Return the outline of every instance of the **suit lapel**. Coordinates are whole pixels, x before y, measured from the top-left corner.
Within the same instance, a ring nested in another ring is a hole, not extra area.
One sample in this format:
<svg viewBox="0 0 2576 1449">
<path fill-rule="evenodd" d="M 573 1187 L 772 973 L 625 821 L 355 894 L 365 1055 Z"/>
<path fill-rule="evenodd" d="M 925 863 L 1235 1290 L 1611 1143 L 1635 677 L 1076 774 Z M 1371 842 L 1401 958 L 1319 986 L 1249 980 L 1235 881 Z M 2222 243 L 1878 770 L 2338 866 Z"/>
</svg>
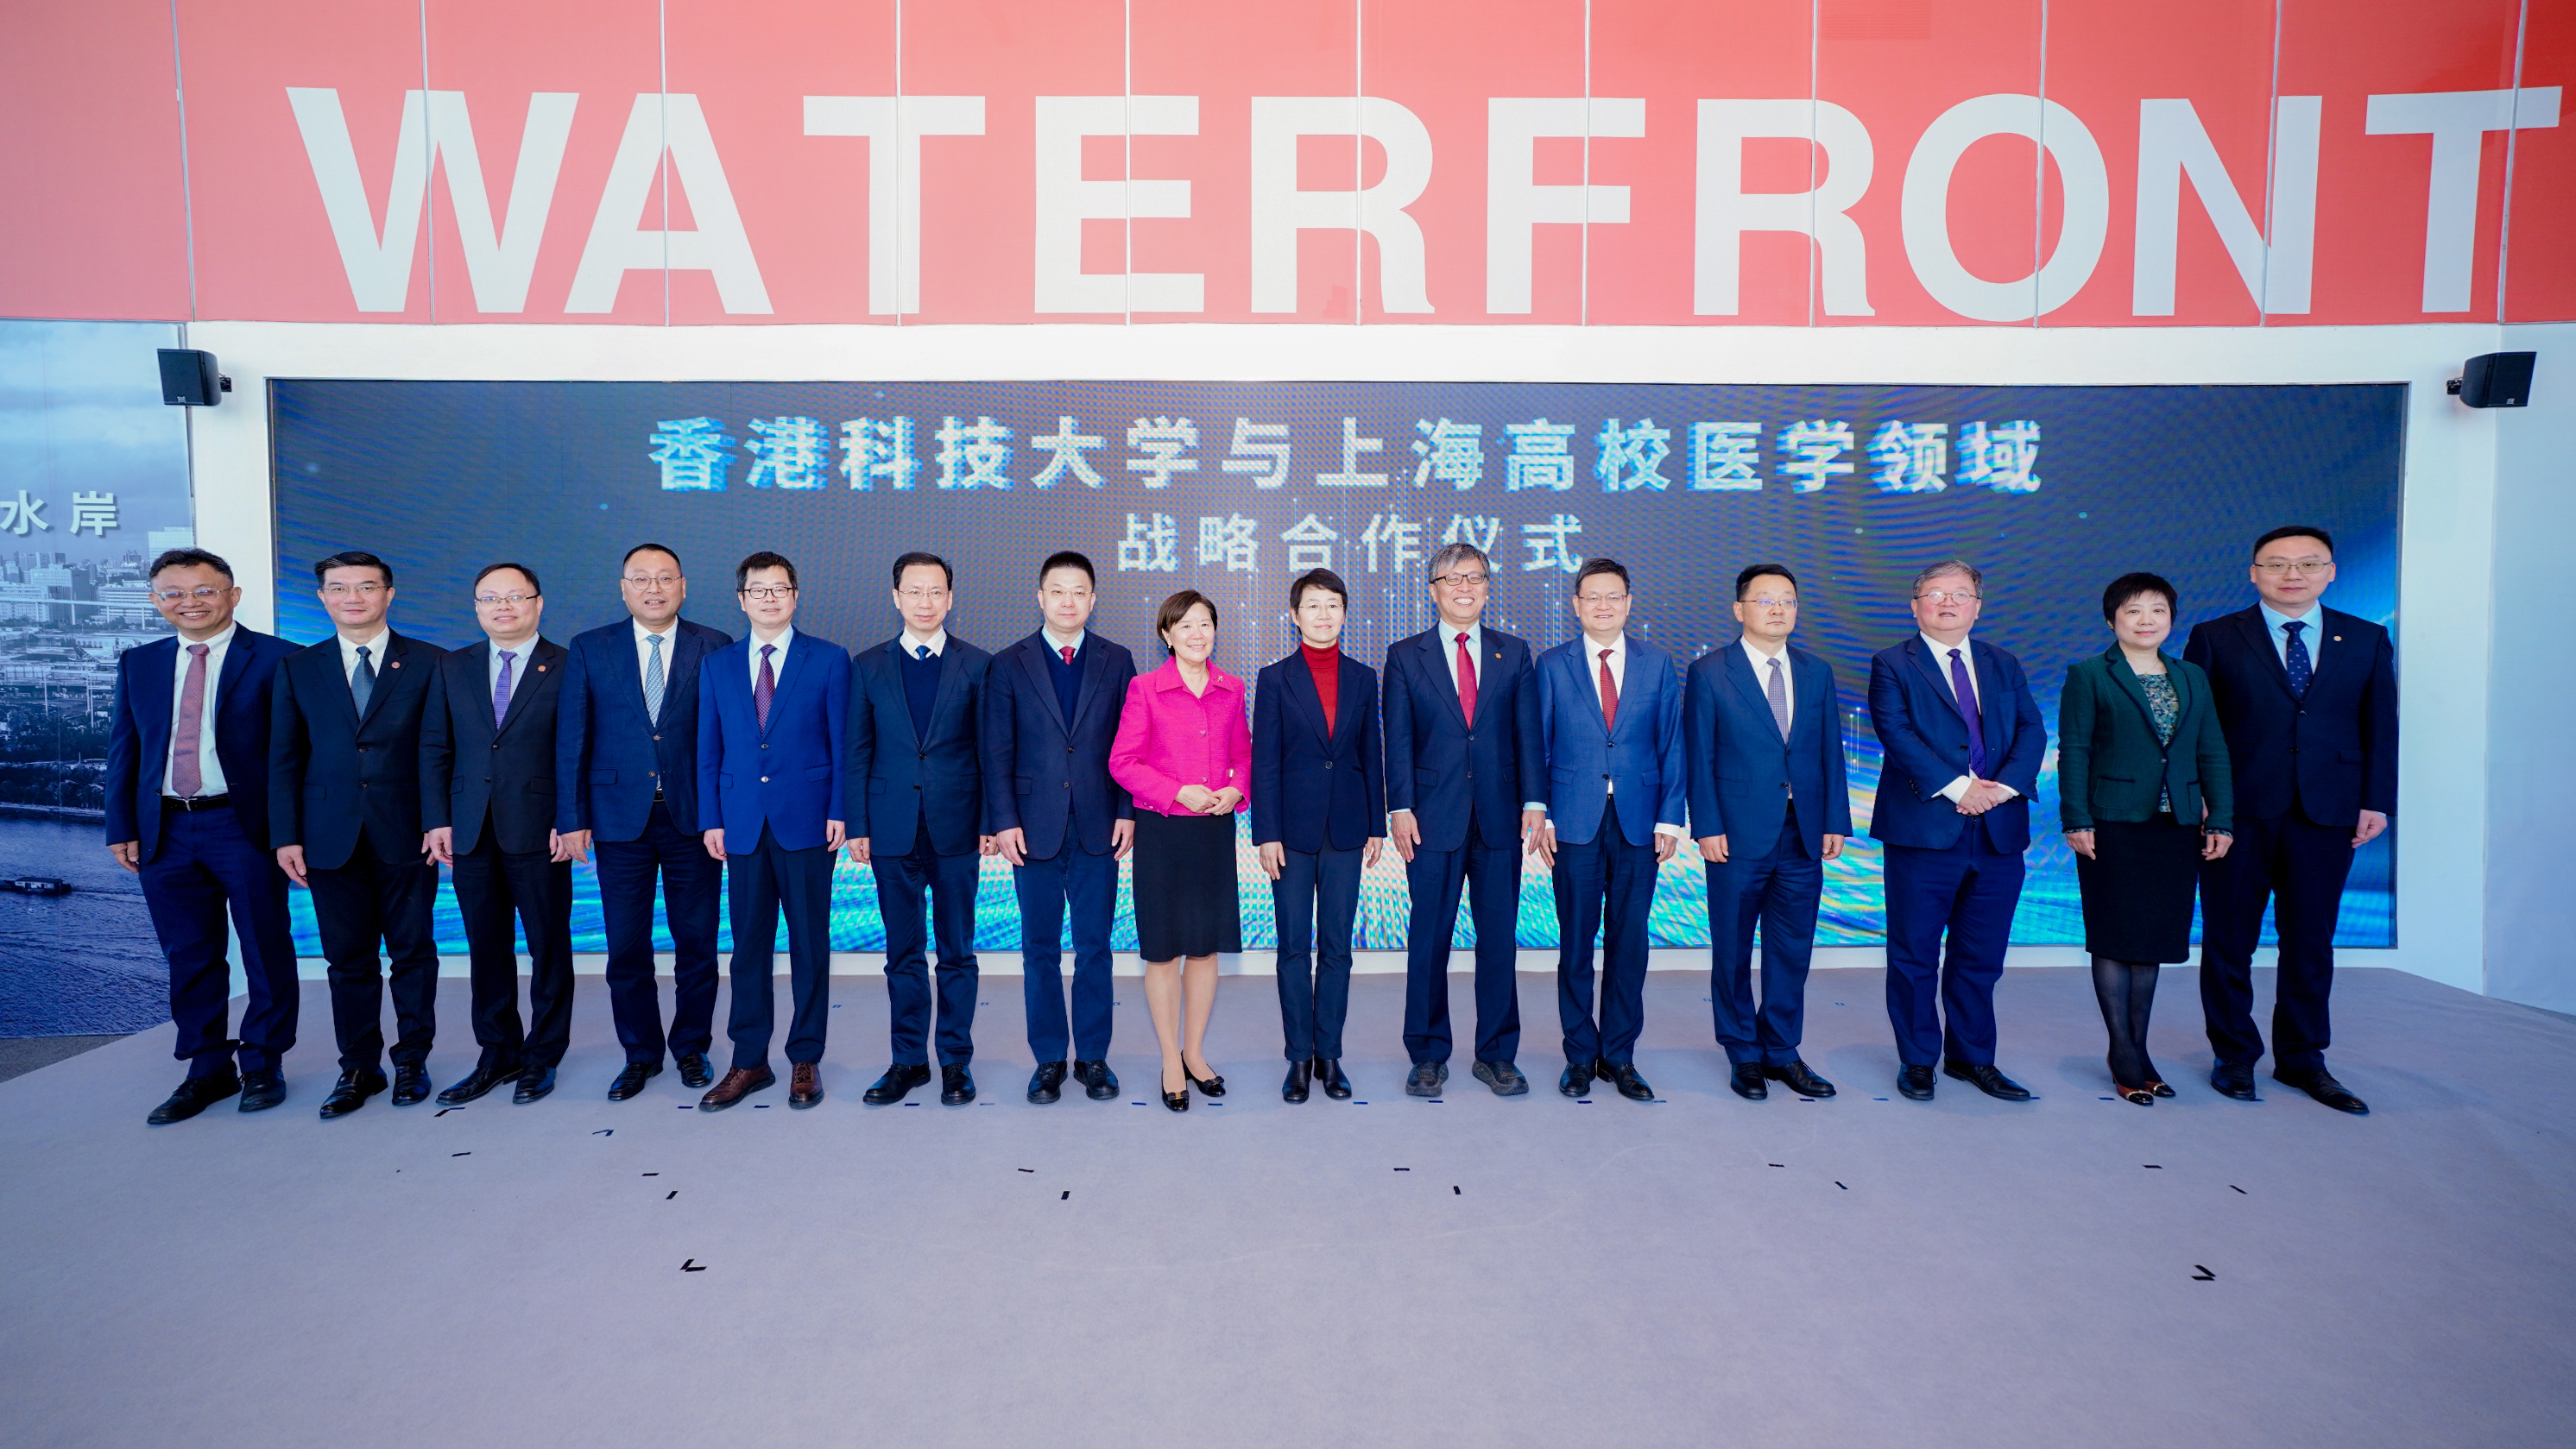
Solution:
<svg viewBox="0 0 2576 1449">
<path fill-rule="evenodd" d="M 536 693 L 537 676 L 549 673 L 553 665 L 563 652 L 560 647 L 551 645 L 539 637 L 522 654 L 514 671 L 511 699 L 496 734 L 505 733 L 529 707 L 530 697 Z"/>
<path fill-rule="evenodd" d="M 1944 662 L 1935 658 L 1930 647 L 1919 637 L 1906 641 L 1905 647 L 1921 672 L 1938 689 L 1938 697 L 1951 705 L 1953 716 L 1957 715 L 1956 700 Z"/>
<path fill-rule="evenodd" d="M 2257 653 L 2269 675 L 2284 693 L 2295 699 L 2281 655 L 2275 648 L 2268 624 L 2258 606 L 2241 612 L 2236 617 L 2247 645 Z M 2311 653 L 2313 671 L 2314 656 L 2313 649 Z"/>
<path fill-rule="evenodd" d="M 792 637 L 783 668 L 778 669 L 774 687 L 771 720 L 773 724 L 780 717 L 775 704 L 790 693 L 794 681 L 800 677 L 813 645 L 812 637 L 798 632 Z M 757 660 L 759 645 L 755 639 L 752 644 L 752 657 Z M 765 738 L 769 727 L 763 726 L 761 732 Z M 755 720 L 757 720 L 757 708 L 755 700 Z"/>
<path fill-rule="evenodd" d="M 2155 727 L 2152 708 L 2133 670 L 2128 664 L 2116 642 L 2105 655 L 2107 671 L 2115 684 L 2137 710 L 2149 729 L 2150 738 L 2155 738 Z M 2175 678 L 2175 670 L 2168 663 L 2168 678 Z"/>
<path fill-rule="evenodd" d="M 1772 727 L 1776 739 L 1779 734 L 1777 722 L 1771 711 L 1767 695 L 1767 686 L 1746 656 L 1742 645 L 1725 646 L 1725 654 L 1721 661 L 1720 668 L 1750 703 L 1758 716 Z M 1796 688 L 1794 681 L 1789 686 Z"/>
<path fill-rule="evenodd" d="M 1045 649 L 1044 636 L 1042 631 L 1024 641 L 1018 652 L 1020 666 L 1030 682 L 1030 687 L 1041 700 L 1046 713 L 1056 721 L 1069 740 L 1072 733 L 1071 721 L 1065 717 L 1053 683 Z"/>
<path fill-rule="evenodd" d="M 1994 666 L 1992 648 L 1972 639 L 1964 657 L 1974 660 L 1975 677 L 1972 684 L 1977 692 L 1978 715 L 1990 767 L 2002 761 L 2008 736 L 2002 730 L 2003 717 L 2006 713 L 1991 690 L 1999 681 L 2000 671 Z"/>
<path fill-rule="evenodd" d="M 409 647 L 407 638 L 388 630 L 382 658 L 376 662 L 377 678 L 369 699 L 368 709 L 356 721 L 360 732 L 383 707 L 394 686 L 402 680 L 401 669 Z"/>
<path fill-rule="evenodd" d="M 1318 738 L 1330 738 L 1322 712 L 1321 701 L 1302 653 L 1297 653 L 1282 661 L 1281 680 L 1289 701 L 1303 713 L 1309 726 L 1316 731 Z M 1337 658 L 1336 668 L 1341 667 Z"/>
<path fill-rule="evenodd" d="M 1357 700 L 1359 689 L 1357 672 L 1360 667 L 1345 654 L 1337 656 L 1336 675 L 1336 705 L 1330 739 L 1336 743 L 1348 737 L 1357 726 L 1355 715 L 1359 707 Z"/>
<path fill-rule="evenodd" d="M 1100 642 L 1096 637 L 1086 634 L 1085 646 L 1080 650 L 1081 676 L 1077 697 L 1074 722 L 1078 722 L 1093 709 L 1096 696 L 1102 692 L 1102 680 L 1107 670 L 1106 649 L 1090 647 Z M 1047 680 L 1048 694 L 1053 695 L 1052 680 Z"/>
</svg>

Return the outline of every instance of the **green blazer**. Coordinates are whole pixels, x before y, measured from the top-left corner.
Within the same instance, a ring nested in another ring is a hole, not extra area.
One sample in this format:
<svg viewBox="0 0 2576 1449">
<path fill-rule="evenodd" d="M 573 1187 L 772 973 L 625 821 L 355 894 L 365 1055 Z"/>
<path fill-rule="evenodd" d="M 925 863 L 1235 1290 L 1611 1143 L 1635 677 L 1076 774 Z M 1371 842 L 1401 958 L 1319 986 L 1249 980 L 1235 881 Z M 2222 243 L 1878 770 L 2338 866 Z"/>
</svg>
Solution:
<svg viewBox="0 0 2576 1449">
<path fill-rule="evenodd" d="M 2178 695 L 2179 709 L 2170 747 L 2159 743 L 2144 689 L 2115 642 L 2103 655 L 2072 663 L 2061 695 L 2058 778 L 2063 830 L 2091 830 L 2097 820 L 2140 823 L 2156 817 L 2160 796 L 2169 795 L 2176 821 L 2220 833 L 2232 833 L 2233 794 L 2230 758 L 2207 675 L 2198 665 L 2165 655 L 2162 661 Z"/>
</svg>

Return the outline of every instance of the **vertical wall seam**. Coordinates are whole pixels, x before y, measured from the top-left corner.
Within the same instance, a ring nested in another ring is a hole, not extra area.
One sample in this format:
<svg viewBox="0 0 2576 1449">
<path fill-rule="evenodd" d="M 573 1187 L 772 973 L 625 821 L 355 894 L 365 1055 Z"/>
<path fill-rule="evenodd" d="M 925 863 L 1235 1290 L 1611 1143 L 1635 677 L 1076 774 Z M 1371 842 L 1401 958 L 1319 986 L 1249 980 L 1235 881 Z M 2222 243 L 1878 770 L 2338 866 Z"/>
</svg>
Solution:
<svg viewBox="0 0 2576 1449">
<path fill-rule="evenodd" d="M 2507 130 L 2496 275 L 2495 320 L 2500 327 L 2508 322 L 2507 302 L 2509 281 L 2509 262 L 2516 162 L 2518 158 L 2519 114 L 2528 26 L 2528 0 L 2523 0 L 2518 9 L 2511 76 L 2513 125 Z"/>
<path fill-rule="evenodd" d="M 426 24 L 427 0 L 419 0 L 418 13 L 422 89 L 423 203 L 419 224 L 426 228 L 428 318 L 433 325 L 439 320 L 437 292 L 437 270 L 434 173 L 438 157 L 430 97 L 430 62 Z M 389 188 L 387 218 L 389 226 L 393 202 Z"/>
<path fill-rule="evenodd" d="M 2255 299 L 2258 310 L 2257 326 L 2269 326 L 2269 285 L 2273 248 L 2277 241 L 2276 192 L 2278 173 L 2280 66 L 2286 0 L 2275 0 L 2270 77 L 2266 118 L 2266 135 L 2263 237 L 2263 263 L 2259 291 Z M 2313 290 L 2313 263 L 2311 259 L 2311 286 Z"/>
<path fill-rule="evenodd" d="M 2046 260 L 2045 217 L 2045 182 L 2048 163 L 2047 131 L 2049 7 L 2048 0 L 2039 0 L 2039 62 L 2038 87 L 2041 106 L 2037 120 L 2038 140 L 2034 156 L 2033 222 L 2032 251 L 2033 265 L 2030 281 L 2033 309 L 2029 325 L 2035 329 L 2041 325 L 2040 274 Z"/>
<path fill-rule="evenodd" d="M 169 0 L 173 64 L 174 94 L 178 117 L 179 156 L 182 185 L 182 229 L 187 288 L 187 319 L 194 320 L 198 314 L 197 272 L 194 239 L 193 197 L 184 78 L 184 67 L 177 0 Z M 183 321 L 182 342 L 185 337 Z"/>
</svg>

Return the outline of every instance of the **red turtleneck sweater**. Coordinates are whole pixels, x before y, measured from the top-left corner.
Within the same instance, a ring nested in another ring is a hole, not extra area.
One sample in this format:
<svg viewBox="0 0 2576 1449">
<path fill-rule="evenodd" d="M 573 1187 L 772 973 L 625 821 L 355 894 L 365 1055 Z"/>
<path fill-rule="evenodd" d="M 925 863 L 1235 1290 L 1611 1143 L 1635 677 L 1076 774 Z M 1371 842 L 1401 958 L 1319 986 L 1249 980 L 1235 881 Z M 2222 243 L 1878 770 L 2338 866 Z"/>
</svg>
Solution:
<svg viewBox="0 0 2576 1449">
<path fill-rule="evenodd" d="M 1338 646 L 1316 649 L 1300 640 L 1300 651 L 1311 673 L 1322 708 L 1328 741 L 1337 709 L 1338 665 Z"/>
</svg>

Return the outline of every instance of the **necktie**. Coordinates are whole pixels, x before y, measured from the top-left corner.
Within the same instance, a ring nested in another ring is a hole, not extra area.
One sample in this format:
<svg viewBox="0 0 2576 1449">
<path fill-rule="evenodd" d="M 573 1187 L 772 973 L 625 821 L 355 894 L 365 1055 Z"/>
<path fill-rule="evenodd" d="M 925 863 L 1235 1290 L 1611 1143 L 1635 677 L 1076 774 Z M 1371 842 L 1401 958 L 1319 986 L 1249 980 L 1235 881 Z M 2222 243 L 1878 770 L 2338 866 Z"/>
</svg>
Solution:
<svg viewBox="0 0 2576 1449">
<path fill-rule="evenodd" d="M 1076 649 L 1072 646 L 1062 646 L 1059 651 L 1065 664 L 1070 667 L 1075 660 Z"/>
<path fill-rule="evenodd" d="M 190 658 L 182 689 L 171 760 L 170 789 L 180 797 L 194 797 L 202 791 L 203 781 L 200 753 L 209 645 L 203 643 L 186 645 Z"/>
<path fill-rule="evenodd" d="M 370 661 L 370 646 L 356 646 L 357 665 L 351 676 L 350 685 L 354 706 L 362 720 L 368 710 L 376 680 L 376 674 Z"/>
<path fill-rule="evenodd" d="M 1455 668 L 1460 706 L 1465 719 L 1472 725 L 1475 713 L 1478 695 L 1478 683 L 1473 659 L 1468 649 L 1468 635 L 1462 631 L 1455 636 L 1456 651 Z"/>
<path fill-rule="evenodd" d="M 916 645 L 916 659 L 927 660 L 930 656 L 930 650 L 926 644 Z"/>
<path fill-rule="evenodd" d="M 758 726 L 765 733 L 775 692 L 775 679 L 770 658 L 775 651 L 775 645 L 763 645 L 760 650 L 760 666 L 754 690 L 754 699 Z"/>
<path fill-rule="evenodd" d="M 2302 620 L 2284 623 L 2283 627 L 2287 635 L 2286 666 L 2290 687 L 2294 695 L 2303 699 L 2312 679 L 2313 668 L 2311 656 L 2300 635 L 2307 625 Z"/>
<path fill-rule="evenodd" d="M 1767 701 L 1776 726 L 1784 742 L 1789 738 L 1791 718 L 1789 695 L 1781 661 L 1775 658 L 1768 661 Z"/>
<path fill-rule="evenodd" d="M 1987 766 L 1986 748 L 1982 732 L 1981 711 L 1972 679 L 1960 649 L 1953 648 L 1948 651 L 1952 686 L 1957 707 L 1968 733 L 1970 774 L 1984 779 Z"/>
<path fill-rule="evenodd" d="M 507 712 L 513 685 L 513 670 L 516 651 L 500 651 L 500 671 L 495 684 L 492 703 L 494 724 L 496 731 L 501 727 Z"/>
<path fill-rule="evenodd" d="M 1617 686 L 1609 664 L 1611 653 L 1609 649 L 1599 650 L 1599 691 L 1605 722 L 1605 729 L 1615 729 L 1618 700 Z"/>
<path fill-rule="evenodd" d="M 649 720 L 658 724 L 667 684 L 662 648 L 663 640 L 661 635 L 647 633 L 649 651 L 643 679 L 644 696 Z"/>
</svg>

